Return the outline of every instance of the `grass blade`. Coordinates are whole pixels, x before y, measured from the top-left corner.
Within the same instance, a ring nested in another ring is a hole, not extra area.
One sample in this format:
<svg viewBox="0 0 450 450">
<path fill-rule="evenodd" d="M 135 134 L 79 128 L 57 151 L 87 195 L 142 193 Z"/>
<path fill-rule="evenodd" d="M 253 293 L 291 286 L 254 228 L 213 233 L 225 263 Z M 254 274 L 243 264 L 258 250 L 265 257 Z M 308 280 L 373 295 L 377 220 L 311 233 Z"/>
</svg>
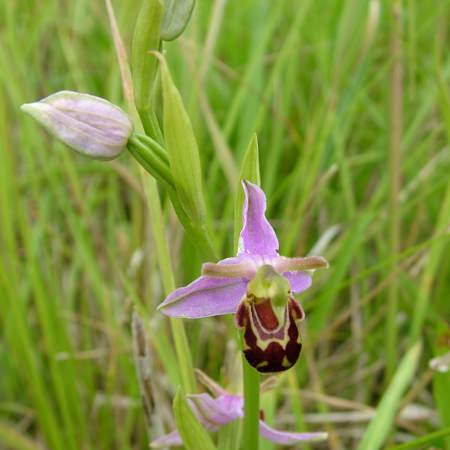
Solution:
<svg viewBox="0 0 450 450">
<path fill-rule="evenodd" d="M 400 363 L 398 368 L 391 382 L 381 400 L 374 417 L 370 423 L 359 445 L 356 450 L 376 450 L 381 449 L 383 444 L 389 435 L 398 408 L 400 404 L 403 393 L 411 382 L 416 370 L 417 365 L 421 351 L 421 343 L 417 342 L 406 354 Z"/>
</svg>

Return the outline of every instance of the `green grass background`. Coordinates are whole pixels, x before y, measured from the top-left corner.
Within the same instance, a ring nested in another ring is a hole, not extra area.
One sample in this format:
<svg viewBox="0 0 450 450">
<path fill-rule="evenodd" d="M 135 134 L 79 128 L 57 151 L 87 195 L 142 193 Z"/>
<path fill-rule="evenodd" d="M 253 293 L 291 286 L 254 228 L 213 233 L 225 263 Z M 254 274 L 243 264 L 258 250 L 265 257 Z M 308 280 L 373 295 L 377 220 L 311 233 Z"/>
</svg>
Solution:
<svg viewBox="0 0 450 450">
<path fill-rule="evenodd" d="M 304 255 L 314 248 L 331 262 L 330 270 L 316 273 L 314 286 L 301 297 L 308 316 L 304 329 L 304 353 L 296 368 L 282 376 L 276 390 L 262 397 L 268 422 L 281 428 L 329 431 L 331 440 L 314 448 L 375 450 L 450 427 L 450 375 L 429 370 L 431 358 L 450 351 L 450 277 L 448 232 L 450 219 L 450 64 L 449 41 L 450 1 L 401 1 L 401 21 L 395 22 L 390 1 L 340 0 L 200 0 L 184 37 L 165 46 L 170 66 L 194 125 L 202 159 L 205 191 L 218 247 L 224 257 L 232 253 L 234 193 L 242 155 L 254 131 L 258 133 L 263 187 L 268 195 L 268 215 L 277 230 L 283 255 Z M 127 155 L 112 163 L 95 162 L 70 153 L 21 112 L 18 106 L 64 88 L 94 93 L 124 106 L 120 76 L 104 3 L 85 0 L 6 0 L 0 3 L 0 449 L 147 449 L 148 436 L 132 359 L 130 324 L 132 309 L 136 305 L 147 323 L 152 353 L 152 375 L 159 389 L 155 396 L 153 436 L 172 427 L 170 403 L 179 379 L 168 323 L 154 308 L 163 299 L 145 197 L 135 162 Z M 238 390 L 240 375 L 231 319 L 217 318 L 186 323 L 195 364 L 224 384 Z M 179 286 L 199 275 L 200 262 L 164 197 L 165 222 Z M 401 40 L 403 115 L 400 147 L 390 144 L 396 125 L 388 104 L 399 85 L 392 82 L 392 32 Z M 140 1 L 113 2 L 120 30 L 128 48 Z M 437 437 L 433 448 L 450 449 L 450 439 Z M 392 151 L 400 158 L 400 167 L 388 169 Z M 401 181 L 396 195 L 394 179 Z M 263 450 L 275 448 L 264 441 Z"/>
</svg>

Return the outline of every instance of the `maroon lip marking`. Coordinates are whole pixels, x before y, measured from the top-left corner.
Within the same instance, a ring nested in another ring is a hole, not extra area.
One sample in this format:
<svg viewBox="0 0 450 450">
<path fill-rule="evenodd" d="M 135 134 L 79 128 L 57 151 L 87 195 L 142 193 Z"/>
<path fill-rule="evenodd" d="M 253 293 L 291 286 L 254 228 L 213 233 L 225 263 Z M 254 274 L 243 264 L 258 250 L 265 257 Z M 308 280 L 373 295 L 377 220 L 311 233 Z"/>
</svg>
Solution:
<svg viewBox="0 0 450 450">
<path fill-rule="evenodd" d="M 264 324 L 264 327 L 269 330 L 273 330 L 279 326 L 278 318 L 276 316 L 274 312 L 269 299 L 268 300 L 258 303 L 254 305 L 254 309 L 262 324 Z"/>
<path fill-rule="evenodd" d="M 294 298 L 290 296 L 284 312 L 284 318 L 281 324 L 274 312 L 270 300 L 256 299 L 251 295 L 247 295 L 241 302 L 236 314 L 236 321 L 238 326 L 244 329 L 244 353 L 247 360 L 258 371 L 264 373 L 270 373 L 284 371 L 292 367 L 298 359 L 301 351 L 300 335 L 298 322 L 304 318 L 304 313 L 301 307 Z"/>
</svg>

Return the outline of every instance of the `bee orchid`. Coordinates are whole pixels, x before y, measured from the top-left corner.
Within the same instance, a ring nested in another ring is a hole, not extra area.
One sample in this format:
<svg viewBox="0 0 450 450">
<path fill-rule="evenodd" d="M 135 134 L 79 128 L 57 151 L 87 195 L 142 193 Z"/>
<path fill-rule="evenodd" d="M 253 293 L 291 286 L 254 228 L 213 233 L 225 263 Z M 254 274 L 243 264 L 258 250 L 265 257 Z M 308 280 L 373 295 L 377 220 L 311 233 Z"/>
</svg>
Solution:
<svg viewBox="0 0 450 450">
<path fill-rule="evenodd" d="M 237 256 L 222 260 L 217 263 L 205 263 L 202 268 L 202 275 L 187 286 L 177 289 L 168 296 L 159 307 L 163 313 L 173 317 L 190 318 L 199 318 L 227 314 L 235 314 L 236 324 L 242 331 L 245 356 L 249 363 L 260 372 L 269 373 L 287 370 L 295 364 L 300 354 L 301 346 L 299 323 L 305 316 L 303 309 L 293 295 L 303 292 L 311 286 L 311 274 L 316 268 L 328 267 L 327 261 L 319 256 L 314 256 L 299 258 L 289 258 L 279 255 L 278 250 L 279 246 L 276 234 L 265 216 L 266 206 L 266 196 L 259 186 L 243 180 L 243 185 L 245 196 L 243 208 L 243 224 L 239 240 Z"/>
<path fill-rule="evenodd" d="M 198 374 L 200 381 L 208 387 L 215 396 L 206 393 L 187 395 L 188 402 L 193 412 L 205 428 L 209 431 L 214 432 L 219 430 L 223 426 L 233 421 L 243 417 L 243 405 L 244 401 L 242 395 L 231 394 L 200 371 Z M 328 436 L 326 432 L 303 432 L 303 433 L 283 431 L 277 430 L 267 425 L 263 418 L 262 410 L 260 413 L 259 430 L 260 435 L 266 439 L 279 445 L 292 445 L 301 442 L 312 442 L 325 440 Z M 181 435 L 176 430 L 151 442 L 150 446 L 153 448 L 182 445 Z"/>
</svg>

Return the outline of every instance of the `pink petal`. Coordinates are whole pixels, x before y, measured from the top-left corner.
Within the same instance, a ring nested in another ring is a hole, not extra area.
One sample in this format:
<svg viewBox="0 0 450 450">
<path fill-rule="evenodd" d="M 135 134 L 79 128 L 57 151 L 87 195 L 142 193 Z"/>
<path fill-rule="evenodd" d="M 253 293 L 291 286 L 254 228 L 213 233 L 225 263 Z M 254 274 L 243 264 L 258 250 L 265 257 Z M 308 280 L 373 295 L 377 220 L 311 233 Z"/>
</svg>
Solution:
<svg viewBox="0 0 450 450">
<path fill-rule="evenodd" d="M 206 276 L 229 278 L 238 278 L 251 279 L 255 274 L 257 269 L 257 265 L 252 257 L 242 255 L 224 259 L 216 263 L 207 262 L 202 265 L 202 274 Z"/>
<path fill-rule="evenodd" d="M 237 418 L 243 416 L 243 411 L 244 401 L 242 395 L 224 394 L 214 399 L 215 400 L 219 408 L 229 412 L 229 413 Z"/>
<path fill-rule="evenodd" d="M 236 310 L 241 299 L 245 293 L 247 282 L 240 278 L 220 278 L 205 276 L 201 276 L 185 287 L 181 287 L 170 294 L 158 307 L 165 314 L 173 317 L 192 318 L 197 318 L 234 313 Z"/>
<path fill-rule="evenodd" d="M 264 421 L 260 420 L 260 434 L 265 438 L 275 443 L 282 445 L 290 445 L 294 444 L 298 442 L 305 442 L 318 441 L 327 439 L 328 434 L 324 432 L 306 432 L 304 433 L 288 432 L 276 430 L 268 426 Z"/>
<path fill-rule="evenodd" d="M 251 254 L 269 256 L 276 256 L 279 246 L 277 237 L 272 227 L 265 216 L 266 206 L 266 200 L 264 192 L 256 185 L 244 180 L 243 185 L 245 196 L 243 211 L 243 226 L 240 234 L 239 243 L 239 254 Z"/>
<path fill-rule="evenodd" d="M 297 293 L 303 292 L 311 286 L 312 282 L 312 278 L 308 273 L 304 272 L 295 272 L 289 271 L 282 274 L 289 280 L 291 287 L 292 292 Z"/>
<path fill-rule="evenodd" d="M 193 394 L 188 396 L 189 402 L 192 408 L 203 425 L 210 430 L 214 430 L 235 420 L 243 415 L 243 397 L 229 394 L 222 395 L 216 398 L 211 397 L 209 394 L 204 393 L 202 394 Z"/>
<path fill-rule="evenodd" d="M 151 448 L 156 448 L 172 446 L 178 446 L 182 445 L 182 441 L 180 436 L 178 432 L 174 431 L 166 435 L 164 435 L 151 442 L 150 445 Z"/>
<path fill-rule="evenodd" d="M 205 428 L 210 431 L 216 431 L 222 426 L 243 416 L 243 397 L 238 395 L 224 394 L 216 398 L 211 397 L 209 394 L 204 393 L 202 394 L 196 394 L 188 395 L 188 401 L 194 413 Z M 182 445 L 181 437 L 176 430 L 151 442 L 150 447 L 155 448 L 170 446 Z"/>
</svg>

